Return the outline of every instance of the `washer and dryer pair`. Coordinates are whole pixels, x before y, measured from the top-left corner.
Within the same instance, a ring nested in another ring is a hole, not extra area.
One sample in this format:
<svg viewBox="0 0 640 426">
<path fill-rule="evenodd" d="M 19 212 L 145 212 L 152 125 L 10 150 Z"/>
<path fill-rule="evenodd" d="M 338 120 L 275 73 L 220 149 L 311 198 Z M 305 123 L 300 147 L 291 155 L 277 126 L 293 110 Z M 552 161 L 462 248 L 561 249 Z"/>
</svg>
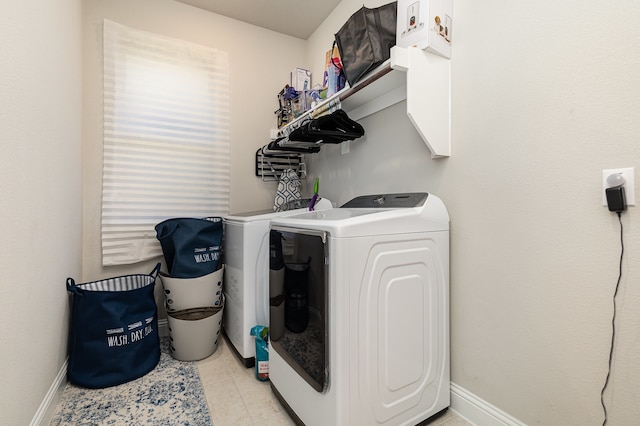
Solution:
<svg viewBox="0 0 640 426">
<path fill-rule="evenodd" d="M 225 218 L 225 331 L 237 353 L 249 367 L 255 362 L 255 345 L 249 330 L 256 324 L 270 325 L 269 372 L 272 390 L 297 423 L 309 426 L 416 425 L 450 406 L 449 321 L 449 215 L 443 203 L 437 196 L 425 193 L 358 196 L 340 208 L 332 209 L 329 201 L 319 204 L 315 211 L 309 212 L 305 202 L 288 211 L 248 213 Z"/>
</svg>

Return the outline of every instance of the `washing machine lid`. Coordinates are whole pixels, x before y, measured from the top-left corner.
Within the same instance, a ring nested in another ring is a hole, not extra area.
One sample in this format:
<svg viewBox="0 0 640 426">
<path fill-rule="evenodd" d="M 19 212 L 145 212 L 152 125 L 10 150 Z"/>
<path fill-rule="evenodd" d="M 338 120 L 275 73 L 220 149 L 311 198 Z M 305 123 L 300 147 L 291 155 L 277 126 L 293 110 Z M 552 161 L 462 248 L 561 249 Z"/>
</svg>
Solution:
<svg viewBox="0 0 640 426">
<path fill-rule="evenodd" d="M 367 236 L 440 231 L 449 231 L 449 216 L 443 202 L 437 197 L 431 194 L 421 193 L 410 194 L 382 194 L 357 197 L 347 203 L 340 208 L 322 211 L 309 212 L 286 217 L 274 218 L 271 223 L 273 227 L 288 227 L 302 229 L 311 229 L 329 232 L 330 236 L 338 238 L 345 237 Z M 349 207 L 351 206 L 369 206 L 367 207 Z"/>
<path fill-rule="evenodd" d="M 283 210 L 276 212 L 271 209 L 233 214 L 228 215 L 223 218 L 225 221 L 234 222 L 250 222 L 260 220 L 270 220 L 273 218 L 300 214 L 309 211 L 310 198 L 302 198 L 304 199 L 294 200 L 287 203 L 283 206 Z M 317 211 L 329 209 L 333 208 L 331 201 L 325 198 L 319 198 L 314 208 Z"/>
</svg>

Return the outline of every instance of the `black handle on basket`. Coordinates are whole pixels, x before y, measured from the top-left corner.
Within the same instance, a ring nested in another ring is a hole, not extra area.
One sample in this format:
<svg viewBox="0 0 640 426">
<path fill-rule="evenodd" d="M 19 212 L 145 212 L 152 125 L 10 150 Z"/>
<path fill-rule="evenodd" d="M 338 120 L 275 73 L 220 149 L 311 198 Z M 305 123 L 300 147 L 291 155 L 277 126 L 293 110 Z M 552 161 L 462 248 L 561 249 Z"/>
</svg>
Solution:
<svg viewBox="0 0 640 426">
<path fill-rule="evenodd" d="M 155 268 L 151 271 L 149 275 L 155 279 L 156 279 L 160 271 L 161 267 L 161 263 L 159 262 L 158 262 Z"/>
<path fill-rule="evenodd" d="M 80 293 L 77 289 L 75 282 L 73 278 L 69 277 L 68 279 L 67 277 L 66 286 L 67 290 L 75 295 L 80 295 Z"/>
</svg>

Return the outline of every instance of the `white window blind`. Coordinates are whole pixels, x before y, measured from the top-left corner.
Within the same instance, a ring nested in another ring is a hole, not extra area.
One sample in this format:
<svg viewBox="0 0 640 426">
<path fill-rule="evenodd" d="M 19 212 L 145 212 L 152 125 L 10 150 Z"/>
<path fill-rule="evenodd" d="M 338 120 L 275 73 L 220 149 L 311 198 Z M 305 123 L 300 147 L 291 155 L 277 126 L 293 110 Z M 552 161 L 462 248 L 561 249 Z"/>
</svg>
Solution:
<svg viewBox="0 0 640 426">
<path fill-rule="evenodd" d="M 167 218 L 221 216 L 229 212 L 230 158 L 229 69 L 227 52 L 137 30 L 104 20 L 104 147 L 102 213 L 102 265 L 130 264 L 162 255 L 154 226 Z"/>
</svg>

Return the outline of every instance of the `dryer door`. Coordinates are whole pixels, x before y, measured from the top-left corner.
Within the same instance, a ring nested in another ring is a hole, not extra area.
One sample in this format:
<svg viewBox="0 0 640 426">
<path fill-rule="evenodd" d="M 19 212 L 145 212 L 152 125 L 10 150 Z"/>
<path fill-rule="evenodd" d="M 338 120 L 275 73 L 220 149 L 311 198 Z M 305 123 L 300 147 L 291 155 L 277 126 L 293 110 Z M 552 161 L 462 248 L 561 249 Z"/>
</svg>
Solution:
<svg viewBox="0 0 640 426">
<path fill-rule="evenodd" d="M 293 370 L 310 384 L 317 392 L 322 392 L 326 389 L 328 373 L 328 362 L 327 346 L 328 338 L 327 315 L 328 309 L 326 251 L 326 236 L 324 232 L 305 230 L 298 230 L 273 226 L 270 233 L 270 265 L 269 283 L 271 347 L 282 357 Z"/>
</svg>

